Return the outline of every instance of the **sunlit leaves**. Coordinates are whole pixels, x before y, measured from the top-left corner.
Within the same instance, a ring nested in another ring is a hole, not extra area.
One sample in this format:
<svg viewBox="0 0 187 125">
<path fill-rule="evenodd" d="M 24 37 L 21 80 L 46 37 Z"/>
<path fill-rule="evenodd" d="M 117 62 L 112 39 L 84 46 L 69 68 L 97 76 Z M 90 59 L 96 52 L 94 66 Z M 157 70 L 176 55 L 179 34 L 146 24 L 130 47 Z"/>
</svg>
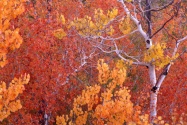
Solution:
<svg viewBox="0 0 187 125">
<path fill-rule="evenodd" d="M 24 12 L 24 9 L 23 2 L 25 2 L 25 0 L 1 0 L 0 3 L 1 12 L 0 13 L 0 28 L 1 32 L 4 32 L 8 28 L 10 24 L 10 20 L 16 18 L 16 17 Z"/>
<path fill-rule="evenodd" d="M 114 8 L 112 10 L 108 10 L 108 11 L 107 15 L 110 20 L 115 18 L 118 14 L 118 9 Z"/>
<path fill-rule="evenodd" d="M 9 51 L 19 48 L 23 40 L 21 36 L 19 34 L 19 30 L 18 28 L 11 30 L 9 29 L 10 25 L 10 21 L 18 16 L 24 12 L 24 9 L 23 2 L 25 2 L 25 0 L 1 0 L 0 3 L 1 12 L 0 13 L 0 67 L 4 67 L 7 64 L 6 55 Z M 30 77 L 29 75 L 25 75 L 18 78 L 20 79 L 14 78 L 8 86 L 7 85 L 5 82 L 1 82 L 0 85 L 0 121 L 1 121 L 9 116 L 11 112 L 14 112 L 21 108 L 22 106 L 19 100 L 16 99 L 20 93 L 22 93 L 24 89 L 24 84 L 28 84 Z"/>
<path fill-rule="evenodd" d="M 108 31 L 106 33 L 111 36 L 112 34 L 113 36 L 114 30 L 112 26 L 108 27 L 110 28 L 107 28 Z"/>
<path fill-rule="evenodd" d="M 95 12 L 94 19 L 96 23 L 95 22 L 96 25 L 99 29 L 100 30 L 106 25 L 113 19 L 117 16 L 118 12 L 119 11 L 115 8 L 111 9 L 113 10 L 108 10 L 107 14 L 104 14 L 103 10 L 101 9 L 99 9 L 95 10 Z"/>
<path fill-rule="evenodd" d="M 9 30 L 7 30 L 5 32 L 5 39 L 4 43 L 6 43 L 3 45 L 6 45 L 8 49 L 13 50 L 19 48 L 23 40 L 22 39 L 22 38 L 19 34 L 19 29 L 18 28 L 13 31 Z"/>
<path fill-rule="evenodd" d="M 99 72 L 98 76 L 98 80 L 100 83 L 101 84 L 106 84 L 109 77 L 109 72 L 110 74 L 109 70 L 109 66 L 105 63 L 104 64 L 104 60 L 100 60 L 99 59 L 97 68 Z"/>
<path fill-rule="evenodd" d="M 55 30 L 54 33 L 53 33 L 56 38 L 61 39 L 67 35 L 63 29 L 57 29 L 59 30 Z"/>
<path fill-rule="evenodd" d="M 0 52 L 0 66 L 3 67 L 7 64 L 6 55 L 6 53 L 4 52 Z"/>
<path fill-rule="evenodd" d="M 123 34 L 127 34 L 131 31 L 130 22 L 130 18 L 128 15 L 126 18 L 122 19 L 122 20 L 119 25 L 119 28 Z"/>
<path fill-rule="evenodd" d="M 56 38 L 61 39 L 65 37 L 67 35 L 65 31 L 63 30 L 65 29 L 58 29 L 54 31 L 53 34 Z M 64 15 L 58 15 L 57 18 L 58 16 L 57 20 L 58 22 L 63 24 L 64 26 L 66 22 Z"/>
<path fill-rule="evenodd" d="M 114 9 L 108 10 L 107 14 L 104 14 L 103 10 L 101 9 L 96 9 L 93 18 L 89 16 L 86 15 L 82 18 L 76 18 L 72 21 L 67 22 L 70 24 L 67 27 L 68 29 L 72 27 L 75 27 L 79 34 L 83 36 L 94 35 L 99 36 L 104 32 L 109 35 L 113 35 L 114 31 L 113 27 L 112 25 L 108 26 L 110 21 L 112 21 L 118 14 L 118 10 L 116 8 L 112 8 Z M 62 24 L 65 24 L 65 19 L 63 15 L 60 15 L 58 20 L 61 20 Z M 61 35 L 60 37 L 54 34 L 55 36 L 56 37 L 60 39 L 64 37 L 64 35 Z"/>
<path fill-rule="evenodd" d="M 9 50 L 13 50 L 20 47 L 20 45 L 22 42 L 23 41 L 21 36 L 19 34 L 19 29 L 11 30 L 7 28 L 9 28 L 11 19 L 17 18 L 16 17 L 24 12 L 24 8 L 23 4 L 24 0 L 1 0 L 0 3 L 1 12 L 0 13 L 0 38 L 1 36 L 0 43 L 0 67 L 4 67 L 5 66 L 7 62 L 6 58 L 6 54 Z"/>
<path fill-rule="evenodd" d="M 87 16 L 83 17 L 85 18 L 78 18 L 76 19 L 70 23 L 70 27 L 75 27 L 79 34 L 84 36 L 87 35 L 92 34 L 97 35 L 101 34 L 98 32 L 97 34 L 97 30 L 98 31 L 96 26 L 92 20 L 91 21 L 91 17 Z"/>
<path fill-rule="evenodd" d="M 69 119 L 65 119 L 64 115 L 60 116 L 57 116 L 56 120 L 56 124 L 59 125 L 66 125 L 66 124 L 68 120 Z M 67 115 L 67 117 L 68 117 L 68 116 Z"/>
<path fill-rule="evenodd" d="M 0 3 L 1 10 L 0 17 L 0 26 L 1 32 L 4 32 L 8 28 L 10 24 L 10 20 L 16 18 L 16 17 L 24 12 L 24 7 L 23 2 L 25 2 L 25 0 L 1 0 Z"/>
<path fill-rule="evenodd" d="M 13 31 L 11 30 L 7 30 L 2 34 L 1 34 L 3 38 L 3 40 L 0 44 L 0 50 L 1 48 L 0 55 L 1 60 L 0 61 L 0 65 L 1 67 L 5 66 L 5 65 L 7 62 L 6 57 L 6 53 L 10 50 L 14 50 L 20 47 L 21 44 L 23 40 L 21 36 L 19 34 L 19 30 L 18 28 Z"/>
<path fill-rule="evenodd" d="M 158 43 L 154 45 L 149 48 L 144 55 L 144 61 L 146 62 L 150 62 L 156 66 L 157 66 L 158 70 L 159 69 L 163 67 L 169 63 L 174 59 L 177 58 L 177 54 L 175 57 L 171 57 L 167 56 L 164 54 L 164 50 L 166 47 L 165 43 Z"/>
<path fill-rule="evenodd" d="M 133 104 L 130 100 L 131 95 L 130 97 L 129 91 L 130 92 L 126 87 L 122 86 L 125 80 L 126 74 L 126 67 L 125 63 L 121 60 L 117 62 L 115 67 L 111 70 L 108 65 L 102 59 L 98 61 L 98 66 L 97 68 L 99 71 L 98 79 L 100 83 L 95 85 L 96 86 L 90 86 L 86 87 L 86 89 L 82 91 L 82 94 L 78 96 L 74 99 L 73 108 L 68 115 L 57 116 L 56 120 L 56 124 L 59 125 L 65 125 L 69 124 L 82 125 L 89 123 L 96 125 L 102 125 L 106 124 L 113 125 L 121 125 L 125 123 L 131 124 L 135 124 L 142 125 L 140 124 L 148 125 L 148 115 L 140 115 L 140 108 L 137 107 L 139 106 L 133 106 Z"/>
<path fill-rule="evenodd" d="M 22 108 L 22 106 L 19 99 L 16 99 L 20 93 L 22 93 L 25 88 L 24 87 L 25 84 L 29 84 L 28 83 L 30 79 L 30 75 L 28 74 L 29 75 L 24 74 L 26 75 L 19 77 L 21 78 L 14 78 L 11 82 L 7 88 L 7 86 L 5 82 L 1 82 L 0 85 L 0 121 L 1 121 L 9 116 L 11 112 L 14 112 Z"/>
<path fill-rule="evenodd" d="M 64 25 L 66 23 L 64 15 L 60 15 L 58 20 Z"/>
<path fill-rule="evenodd" d="M 131 2 L 133 0 L 124 0 L 127 2 Z"/>
</svg>

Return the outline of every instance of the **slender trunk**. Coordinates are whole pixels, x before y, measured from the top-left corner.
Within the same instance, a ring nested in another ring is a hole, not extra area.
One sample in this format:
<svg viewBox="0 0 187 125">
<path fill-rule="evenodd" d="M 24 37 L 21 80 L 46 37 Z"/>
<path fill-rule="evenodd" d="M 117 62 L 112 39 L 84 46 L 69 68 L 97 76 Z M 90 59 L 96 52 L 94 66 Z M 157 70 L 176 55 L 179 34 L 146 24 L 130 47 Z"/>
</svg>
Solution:
<svg viewBox="0 0 187 125">
<path fill-rule="evenodd" d="M 157 114 L 156 108 L 157 106 L 157 93 L 151 91 L 150 100 L 150 121 L 152 124 Z M 156 82 L 156 76 L 155 67 L 156 66 L 153 65 L 149 66 L 149 72 L 150 82 L 152 87 L 155 86 Z"/>
<path fill-rule="evenodd" d="M 157 114 L 157 109 L 156 111 L 157 105 L 157 93 L 151 92 L 151 94 L 150 99 L 151 97 L 150 106 L 150 122 L 153 123 L 155 118 L 156 118 Z"/>
<path fill-rule="evenodd" d="M 147 11 L 151 9 L 151 0 L 146 0 L 146 8 L 145 9 L 147 10 L 145 14 L 146 15 L 147 25 L 148 29 L 147 30 L 147 34 L 150 38 L 151 35 L 151 31 L 152 33 L 151 28 L 152 30 L 151 21 L 151 11 Z"/>
<path fill-rule="evenodd" d="M 44 125 L 48 125 L 48 122 L 49 118 L 47 114 L 45 112 L 44 117 Z"/>
<path fill-rule="evenodd" d="M 157 110 L 156 112 L 157 104 L 157 92 L 155 92 L 151 91 L 150 98 L 150 121 L 152 124 L 157 115 Z M 152 29 L 151 22 L 151 10 L 150 12 L 151 6 L 151 0 L 146 0 L 146 11 L 145 16 L 147 17 L 145 17 L 147 21 L 147 34 L 150 39 Z M 155 67 L 154 65 L 150 65 L 149 68 L 149 74 L 151 86 L 154 87 L 157 81 L 156 80 L 156 76 Z M 152 45 L 151 43 L 150 47 Z M 148 49 L 151 47 L 147 48 Z"/>
</svg>

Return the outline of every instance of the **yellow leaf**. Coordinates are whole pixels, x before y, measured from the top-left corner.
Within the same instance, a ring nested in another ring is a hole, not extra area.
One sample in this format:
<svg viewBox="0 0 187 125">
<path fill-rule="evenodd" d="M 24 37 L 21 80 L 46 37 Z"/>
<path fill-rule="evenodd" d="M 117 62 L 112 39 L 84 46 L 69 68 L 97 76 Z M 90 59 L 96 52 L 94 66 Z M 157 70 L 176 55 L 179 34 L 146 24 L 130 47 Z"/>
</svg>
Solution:
<svg viewBox="0 0 187 125">
<path fill-rule="evenodd" d="M 130 17 L 128 16 L 120 22 L 119 27 L 119 28 L 123 34 L 127 34 L 130 33 L 131 29 L 130 24 Z"/>
<path fill-rule="evenodd" d="M 64 15 L 60 15 L 60 17 L 59 17 L 61 22 L 63 23 L 61 24 L 65 24 L 66 21 L 65 20 Z"/>
<path fill-rule="evenodd" d="M 63 29 L 58 29 L 56 30 L 55 30 L 53 34 L 56 38 L 61 39 L 67 35 Z"/>
<path fill-rule="evenodd" d="M 6 29 L 9 27 L 10 23 L 9 21 L 11 20 L 7 19 L 6 19 L 3 24 L 3 27 L 2 31 L 8 30 Z"/>
<path fill-rule="evenodd" d="M 6 57 L 6 53 L 0 53 L 0 67 L 4 67 L 7 63 Z"/>
</svg>

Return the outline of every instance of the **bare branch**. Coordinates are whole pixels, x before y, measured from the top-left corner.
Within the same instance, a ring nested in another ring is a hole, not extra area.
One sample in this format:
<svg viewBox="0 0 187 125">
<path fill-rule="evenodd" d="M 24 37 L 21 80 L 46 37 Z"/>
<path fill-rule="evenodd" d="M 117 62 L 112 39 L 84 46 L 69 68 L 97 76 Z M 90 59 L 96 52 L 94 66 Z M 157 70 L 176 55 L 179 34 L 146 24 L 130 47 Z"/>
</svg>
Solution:
<svg viewBox="0 0 187 125">
<path fill-rule="evenodd" d="M 151 90 L 154 92 L 159 91 L 159 89 L 163 81 L 167 75 L 170 69 L 171 65 L 171 63 L 167 64 L 165 68 L 163 70 L 157 81 L 157 82 L 153 88 Z M 187 40 L 187 36 L 184 37 L 176 41 L 176 45 L 173 52 L 172 56 L 173 58 L 176 54 L 180 43 L 181 43 L 186 40 Z"/>
<path fill-rule="evenodd" d="M 174 15 L 170 17 L 171 18 L 167 20 L 157 31 L 150 36 L 150 38 L 151 38 L 163 29 L 167 23 L 168 23 L 173 19 L 175 15 Z"/>
<path fill-rule="evenodd" d="M 117 45 L 113 40 L 116 50 L 117 51 L 115 51 L 118 56 L 119 57 L 123 60 L 130 63 L 132 61 L 130 60 L 125 58 L 121 55 L 121 51 L 118 49 Z M 137 61 L 139 62 L 134 62 L 131 64 L 136 65 L 148 66 L 148 64 L 143 62 L 141 62 Z"/>
<path fill-rule="evenodd" d="M 116 38 L 108 37 L 99 36 L 97 37 L 91 37 L 94 38 L 100 38 L 106 40 L 111 40 L 112 41 L 121 39 L 126 37 L 127 36 L 132 34 L 138 31 L 138 29 L 135 30 L 131 32 L 131 33 L 120 36 Z"/>
<path fill-rule="evenodd" d="M 150 10 L 146 10 L 143 12 L 150 11 L 158 11 L 162 10 L 166 8 L 174 3 L 174 0 L 171 1 L 167 4 L 163 6 L 156 8 L 148 9 Z"/>
<path fill-rule="evenodd" d="M 140 62 L 140 61 L 132 56 L 126 55 L 128 54 L 124 52 L 123 54 L 127 57 L 132 59 L 133 60 L 138 61 L 136 62 Z"/>
<path fill-rule="evenodd" d="M 130 12 L 126 5 L 125 5 L 123 0 L 118 0 L 123 6 L 123 8 L 127 15 L 130 16 L 131 20 L 137 25 L 138 29 L 138 30 L 144 38 L 146 41 L 148 39 L 147 34 L 146 35 L 145 31 L 143 31 L 142 27 L 138 19 L 133 16 Z"/>
<path fill-rule="evenodd" d="M 102 52 L 110 54 L 108 53 L 112 53 L 116 51 L 116 50 L 107 51 L 102 49 L 102 48 L 98 46 L 93 46 L 96 47 L 102 51 Z"/>
<path fill-rule="evenodd" d="M 176 45 L 174 49 L 174 51 L 172 55 L 174 57 L 177 52 L 180 42 L 181 43 L 186 40 L 187 40 L 187 36 L 184 37 L 176 41 Z"/>
<path fill-rule="evenodd" d="M 146 17 L 145 15 L 147 21 L 148 29 L 147 28 L 147 33 L 150 38 L 152 29 L 151 18 L 151 11 L 146 11 L 145 13 Z M 146 10 L 150 10 L 151 8 L 151 1 L 150 0 L 146 0 Z"/>
</svg>

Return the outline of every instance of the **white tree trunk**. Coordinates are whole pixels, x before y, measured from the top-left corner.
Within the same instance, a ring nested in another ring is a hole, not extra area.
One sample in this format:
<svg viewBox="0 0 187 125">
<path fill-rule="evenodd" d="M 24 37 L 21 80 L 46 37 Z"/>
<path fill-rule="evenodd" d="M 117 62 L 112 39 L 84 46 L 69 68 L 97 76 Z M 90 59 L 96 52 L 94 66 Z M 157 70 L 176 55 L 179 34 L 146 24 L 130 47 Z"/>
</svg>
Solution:
<svg viewBox="0 0 187 125">
<path fill-rule="evenodd" d="M 151 91 L 150 102 L 150 122 L 153 123 L 155 118 L 156 118 L 157 114 L 157 109 L 156 111 L 157 105 L 157 93 L 155 93 Z"/>
<path fill-rule="evenodd" d="M 152 92 L 151 90 L 150 101 L 150 120 L 152 124 L 157 114 L 156 108 L 157 106 L 157 92 Z M 154 65 L 150 65 L 149 68 L 149 72 L 150 82 L 152 87 L 155 86 L 156 82 L 156 77 L 155 66 Z"/>
<path fill-rule="evenodd" d="M 149 67 L 149 73 L 150 83 L 153 88 L 151 89 L 150 102 L 150 121 L 153 125 L 153 122 L 157 115 L 157 109 L 156 111 L 157 105 L 157 94 L 160 88 L 160 87 L 167 75 L 171 66 L 171 63 L 170 63 L 166 66 L 157 81 L 156 77 L 155 66 L 150 63 L 148 67 Z M 127 7 L 124 2 L 124 0 L 118 0 L 122 5 L 124 10 L 126 13 L 136 25 L 137 27 L 138 32 L 142 35 L 145 41 L 146 45 L 146 49 L 149 49 L 152 45 L 152 41 L 150 37 L 150 34 L 148 34 L 144 31 L 140 22 L 136 16 L 136 12 L 134 11 L 135 14 L 133 15 L 129 9 Z M 176 54 L 178 49 L 179 44 L 184 41 L 187 40 L 187 36 L 186 36 L 179 40 L 177 40 L 176 45 L 173 52 L 172 57 L 175 57 Z M 116 52 L 120 58 L 121 58 L 125 61 L 127 61 L 127 59 L 123 58 L 120 54 L 116 46 Z M 137 64 L 137 62 L 133 64 L 142 65 L 146 65 L 146 64 L 138 62 Z M 173 2 L 172 0 L 168 5 L 172 4 Z M 151 24 L 148 25 L 151 27 Z M 140 7 L 142 10 L 141 6 L 140 4 Z M 150 9 L 148 6 L 148 10 Z M 141 2 L 141 1 L 142 0 L 138 1 Z M 150 4 L 149 2 L 148 4 Z"/>
</svg>

